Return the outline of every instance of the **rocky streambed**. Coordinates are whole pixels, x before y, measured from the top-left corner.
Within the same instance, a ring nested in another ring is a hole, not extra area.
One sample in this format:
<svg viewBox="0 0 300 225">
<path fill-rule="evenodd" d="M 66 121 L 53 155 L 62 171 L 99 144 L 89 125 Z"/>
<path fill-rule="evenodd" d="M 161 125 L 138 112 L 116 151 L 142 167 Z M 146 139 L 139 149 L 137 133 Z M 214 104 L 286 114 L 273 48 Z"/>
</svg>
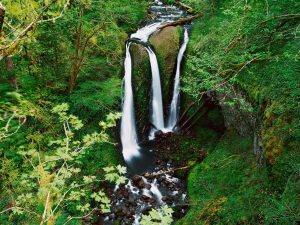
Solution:
<svg viewBox="0 0 300 225">
<path fill-rule="evenodd" d="M 174 175 L 174 167 L 172 166 L 172 162 L 165 162 L 157 159 L 156 166 L 153 172 L 146 172 L 142 174 L 132 176 L 125 185 L 118 186 L 111 190 L 110 196 L 112 203 L 112 213 L 104 219 L 104 224 L 120 224 L 124 225 L 133 224 L 138 225 L 143 214 L 147 214 L 152 209 L 158 209 L 165 205 L 167 205 L 174 210 L 173 218 L 176 219 L 180 218 L 186 213 L 188 205 L 185 180 L 179 178 Z"/>
</svg>

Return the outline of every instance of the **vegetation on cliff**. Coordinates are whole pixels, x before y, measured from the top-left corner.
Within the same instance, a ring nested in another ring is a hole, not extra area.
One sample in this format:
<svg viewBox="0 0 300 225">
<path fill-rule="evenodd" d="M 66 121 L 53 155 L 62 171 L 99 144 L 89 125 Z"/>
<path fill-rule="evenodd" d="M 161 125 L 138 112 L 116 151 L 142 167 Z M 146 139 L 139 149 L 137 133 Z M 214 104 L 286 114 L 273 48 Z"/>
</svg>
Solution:
<svg viewBox="0 0 300 225">
<path fill-rule="evenodd" d="M 197 20 L 193 26 L 192 34 L 184 77 L 183 91 L 195 99 L 200 99 L 204 94 L 222 93 L 226 96 L 236 96 L 229 101 L 224 103 L 230 106 L 237 104 L 241 110 L 249 110 L 256 118 L 253 133 L 257 132 L 260 146 L 264 160 L 260 168 L 253 155 L 253 135 L 248 135 L 251 139 L 243 145 L 247 139 L 236 137 L 229 133 L 222 138 L 215 149 L 210 149 L 207 159 L 203 163 L 192 170 L 188 180 L 191 205 L 191 210 L 186 218 L 178 224 L 296 224 L 300 218 L 299 211 L 300 153 L 299 149 L 300 137 L 300 127 L 299 100 L 300 96 L 299 59 L 299 31 L 300 17 L 299 13 L 300 5 L 298 1 L 239 1 L 235 0 L 219 1 L 200 1 L 186 0 L 180 2 L 192 7 L 194 11 L 203 13 L 204 17 Z M 241 91 L 245 94 L 242 98 L 237 93 Z"/>
</svg>

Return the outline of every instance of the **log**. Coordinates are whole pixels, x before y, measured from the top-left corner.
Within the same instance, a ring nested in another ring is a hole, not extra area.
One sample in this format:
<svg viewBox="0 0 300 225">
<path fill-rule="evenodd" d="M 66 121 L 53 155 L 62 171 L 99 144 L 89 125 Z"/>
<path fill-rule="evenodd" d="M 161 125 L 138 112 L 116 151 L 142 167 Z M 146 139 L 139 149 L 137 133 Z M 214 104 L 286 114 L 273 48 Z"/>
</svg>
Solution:
<svg viewBox="0 0 300 225">
<path fill-rule="evenodd" d="M 151 174 L 154 176 L 156 176 L 164 174 L 173 173 L 180 170 L 186 170 L 191 168 L 193 166 L 185 166 L 183 167 L 182 167 L 170 170 L 160 172 Z"/>
<path fill-rule="evenodd" d="M 170 22 L 163 24 L 162 25 L 157 28 L 159 29 L 163 29 L 169 26 L 175 26 L 182 25 L 189 22 L 193 21 L 195 19 L 199 18 L 203 16 L 203 14 L 198 14 L 190 17 L 184 18 L 171 22 Z"/>
</svg>

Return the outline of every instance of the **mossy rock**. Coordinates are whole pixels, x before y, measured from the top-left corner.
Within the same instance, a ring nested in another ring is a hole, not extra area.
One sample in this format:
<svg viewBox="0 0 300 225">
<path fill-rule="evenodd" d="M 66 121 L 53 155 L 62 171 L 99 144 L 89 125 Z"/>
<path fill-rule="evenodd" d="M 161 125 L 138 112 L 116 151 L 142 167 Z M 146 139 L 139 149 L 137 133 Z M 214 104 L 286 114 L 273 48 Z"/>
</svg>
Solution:
<svg viewBox="0 0 300 225">
<path fill-rule="evenodd" d="M 171 100 L 173 86 L 174 80 L 177 57 L 179 51 L 182 33 L 183 33 L 182 27 L 179 26 L 175 27 L 171 26 L 163 29 L 155 33 L 149 38 L 149 42 L 153 47 L 157 57 L 159 66 L 160 66 L 160 70 L 162 89 L 163 100 L 165 112 L 166 112 Z"/>
</svg>

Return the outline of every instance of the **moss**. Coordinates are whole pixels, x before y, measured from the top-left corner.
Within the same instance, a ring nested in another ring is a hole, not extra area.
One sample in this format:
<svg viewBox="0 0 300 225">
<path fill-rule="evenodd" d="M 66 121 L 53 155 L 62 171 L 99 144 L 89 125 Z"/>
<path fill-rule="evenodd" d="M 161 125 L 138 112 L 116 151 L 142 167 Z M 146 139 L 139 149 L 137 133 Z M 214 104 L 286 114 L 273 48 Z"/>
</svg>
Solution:
<svg viewBox="0 0 300 225">
<path fill-rule="evenodd" d="M 300 180 L 297 172 L 300 168 L 294 168 L 299 162 L 300 157 L 292 151 L 285 152 L 276 165 L 271 168 L 271 172 L 268 168 L 261 168 L 257 166 L 252 150 L 251 140 L 248 138 L 243 138 L 233 133 L 228 133 L 219 140 L 216 147 L 210 150 L 207 157 L 201 164 L 197 164 L 191 171 L 188 177 L 188 191 L 190 204 L 190 208 L 187 215 L 176 223 L 177 225 L 208 224 L 296 224 L 295 220 L 299 217 L 300 208 L 298 202 L 300 196 L 299 187 L 297 191 Z"/>
<path fill-rule="evenodd" d="M 176 63 L 177 55 L 179 50 L 180 44 L 180 39 L 182 35 L 183 29 L 179 26 L 177 27 L 167 27 L 157 32 L 150 37 L 149 41 L 151 45 L 152 45 L 157 56 L 158 61 L 160 68 L 161 80 L 162 86 L 163 102 L 166 103 L 170 102 L 171 98 L 170 97 L 172 93 L 173 83 L 174 78 L 175 74 L 174 74 Z M 166 110 L 169 105 L 164 104 Z"/>
<path fill-rule="evenodd" d="M 249 153 L 250 142 L 249 139 L 242 138 L 234 134 L 226 134 L 220 141 L 214 150 L 210 152 L 208 156 L 202 164 L 198 164 L 191 172 L 188 178 L 188 191 L 191 207 L 186 217 L 185 217 L 175 224 L 235 224 L 242 223 L 246 220 L 250 223 L 255 221 L 259 221 L 259 212 L 256 207 L 259 207 L 260 202 L 259 197 L 263 195 L 264 186 L 260 182 L 263 176 L 256 167 L 254 158 Z"/>
</svg>

